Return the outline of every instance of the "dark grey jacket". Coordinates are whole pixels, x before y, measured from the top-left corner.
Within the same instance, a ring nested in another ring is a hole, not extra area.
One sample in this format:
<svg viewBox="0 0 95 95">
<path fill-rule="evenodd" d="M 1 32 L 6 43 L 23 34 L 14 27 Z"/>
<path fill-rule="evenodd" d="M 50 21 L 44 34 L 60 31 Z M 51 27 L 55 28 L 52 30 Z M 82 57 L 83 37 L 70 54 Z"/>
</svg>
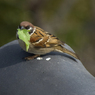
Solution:
<svg viewBox="0 0 95 95">
<path fill-rule="evenodd" d="M 37 58 L 30 61 L 25 61 L 23 58 L 32 54 L 27 53 L 21 49 L 19 45 L 18 44 L 17 40 L 15 40 L 5 45 L 0 48 L 0 95 L 95 95 L 95 79 L 85 68 L 80 61 L 69 56 L 68 55 L 56 52 L 52 52 L 48 54 L 41 56 L 42 59 Z"/>
</svg>

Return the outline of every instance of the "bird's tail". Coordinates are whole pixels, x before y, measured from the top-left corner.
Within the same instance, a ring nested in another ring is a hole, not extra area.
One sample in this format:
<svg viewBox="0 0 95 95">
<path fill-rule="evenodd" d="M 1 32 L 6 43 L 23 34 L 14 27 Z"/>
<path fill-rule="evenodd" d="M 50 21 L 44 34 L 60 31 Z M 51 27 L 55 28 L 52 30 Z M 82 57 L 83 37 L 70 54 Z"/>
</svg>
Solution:
<svg viewBox="0 0 95 95">
<path fill-rule="evenodd" d="M 55 51 L 62 52 L 72 56 L 77 59 L 79 59 L 79 58 L 76 53 L 69 50 L 65 48 L 60 45 L 61 46 L 56 46 L 55 49 Z"/>
</svg>

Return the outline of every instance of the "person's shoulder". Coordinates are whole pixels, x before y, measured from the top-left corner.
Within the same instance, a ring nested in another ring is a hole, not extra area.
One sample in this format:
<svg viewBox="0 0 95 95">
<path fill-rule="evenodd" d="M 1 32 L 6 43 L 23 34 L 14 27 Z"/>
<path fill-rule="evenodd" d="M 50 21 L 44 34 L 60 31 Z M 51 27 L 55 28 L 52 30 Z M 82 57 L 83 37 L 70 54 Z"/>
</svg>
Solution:
<svg viewBox="0 0 95 95">
<path fill-rule="evenodd" d="M 5 45 L 0 48 L 0 95 L 95 95 L 95 79 L 85 68 L 80 61 L 73 58 L 63 53 L 56 52 L 52 52 L 45 55 L 41 56 L 29 61 L 25 60 L 24 57 L 31 56 L 34 54 L 30 54 L 22 50 L 19 45 L 17 40 L 15 40 Z"/>
</svg>

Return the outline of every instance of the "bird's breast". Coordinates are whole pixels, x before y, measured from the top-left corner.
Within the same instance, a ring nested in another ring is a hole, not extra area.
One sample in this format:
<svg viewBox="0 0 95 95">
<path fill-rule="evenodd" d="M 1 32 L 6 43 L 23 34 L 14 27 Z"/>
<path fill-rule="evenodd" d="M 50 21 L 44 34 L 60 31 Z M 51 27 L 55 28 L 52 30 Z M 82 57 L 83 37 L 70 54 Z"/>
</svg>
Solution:
<svg viewBox="0 0 95 95">
<path fill-rule="evenodd" d="M 26 47 L 25 42 L 19 39 L 18 40 L 19 44 L 22 49 L 27 52 L 35 54 L 38 54 L 42 55 L 50 52 L 54 50 L 54 48 L 35 48 L 30 42 L 30 45 L 28 51 L 26 51 Z"/>
</svg>

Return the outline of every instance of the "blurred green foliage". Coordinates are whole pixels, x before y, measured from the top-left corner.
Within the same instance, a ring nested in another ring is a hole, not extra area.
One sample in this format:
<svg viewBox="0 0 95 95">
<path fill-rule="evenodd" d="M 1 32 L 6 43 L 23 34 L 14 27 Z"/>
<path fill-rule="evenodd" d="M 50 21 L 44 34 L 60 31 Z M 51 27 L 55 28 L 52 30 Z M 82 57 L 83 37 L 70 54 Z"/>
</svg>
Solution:
<svg viewBox="0 0 95 95">
<path fill-rule="evenodd" d="M 1 46 L 6 43 L 15 39 L 16 30 L 19 24 L 19 22 L 23 21 L 24 20 L 31 20 L 28 18 L 30 18 L 28 13 L 25 7 L 22 6 L 26 3 L 23 2 L 23 0 L 18 1 L 20 0 L 14 0 L 14 2 L 11 1 L 13 0 L 9 0 L 3 1 L 4 0 L 0 1 L 0 46 Z"/>
<path fill-rule="evenodd" d="M 68 44 L 77 52 L 80 57 L 80 58 L 88 70 L 94 75 L 95 75 L 95 36 L 94 38 L 95 32 L 95 0 L 0 0 L 0 46 L 1 46 L 11 41 L 16 39 L 16 37 L 15 37 L 18 26 L 20 23 L 20 22 L 24 20 L 32 22 L 33 24 L 38 26 L 49 32 L 51 32 L 57 36 L 60 39 Z"/>
</svg>

